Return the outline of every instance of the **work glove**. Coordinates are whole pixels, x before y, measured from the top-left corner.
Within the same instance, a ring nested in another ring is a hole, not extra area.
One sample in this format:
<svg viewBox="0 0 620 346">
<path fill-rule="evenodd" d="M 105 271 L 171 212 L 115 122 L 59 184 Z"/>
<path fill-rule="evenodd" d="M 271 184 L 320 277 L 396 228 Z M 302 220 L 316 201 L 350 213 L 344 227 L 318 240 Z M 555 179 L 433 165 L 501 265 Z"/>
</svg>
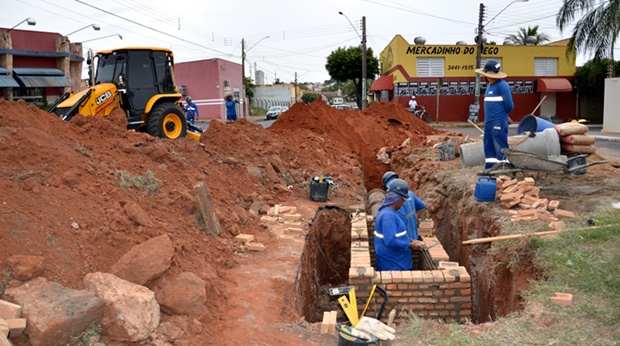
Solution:
<svg viewBox="0 0 620 346">
<path fill-rule="evenodd" d="M 376 319 L 364 316 L 355 327 L 357 330 L 371 334 L 381 340 L 393 340 L 395 336 L 394 335 L 395 329 L 388 326 Z"/>
<path fill-rule="evenodd" d="M 367 333 L 359 330 L 354 327 L 351 327 L 350 331 L 348 332 L 352 335 L 361 340 L 366 340 L 371 341 L 372 339 L 372 337 Z"/>
</svg>

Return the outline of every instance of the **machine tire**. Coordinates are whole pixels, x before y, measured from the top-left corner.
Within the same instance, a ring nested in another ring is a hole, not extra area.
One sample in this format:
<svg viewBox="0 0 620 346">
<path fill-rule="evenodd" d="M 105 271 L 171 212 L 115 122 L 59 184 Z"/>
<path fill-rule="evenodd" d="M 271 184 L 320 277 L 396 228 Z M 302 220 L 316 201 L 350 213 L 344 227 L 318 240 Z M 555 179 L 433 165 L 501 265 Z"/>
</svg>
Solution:
<svg viewBox="0 0 620 346">
<path fill-rule="evenodd" d="M 187 132 L 187 121 L 181 109 L 174 104 L 169 102 L 164 102 L 154 107 L 148 117 L 147 122 L 147 131 L 150 135 L 162 138 L 175 139 L 185 137 Z"/>
</svg>

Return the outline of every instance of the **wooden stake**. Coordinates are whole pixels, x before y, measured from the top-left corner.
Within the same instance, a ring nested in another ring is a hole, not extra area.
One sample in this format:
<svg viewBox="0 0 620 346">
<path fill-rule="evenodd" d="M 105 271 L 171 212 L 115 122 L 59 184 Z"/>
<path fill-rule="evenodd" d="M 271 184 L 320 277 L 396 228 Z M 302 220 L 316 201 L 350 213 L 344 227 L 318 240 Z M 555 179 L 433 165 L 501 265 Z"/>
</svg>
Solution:
<svg viewBox="0 0 620 346">
<path fill-rule="evenodd" d="M 468 122 L 472 124 L 475 128 L 483 134 L 484 134 L 484 131 L 473 122 L 469 119 L 468 118 Z"/>
<path fill-rule="evenodd" d="M 533 236 L 542 236 L 556 234 L 562 232 L 558 230 L 548 231 L 532 233 L 517 234 L 511 235 L 492 237 L 473 239 L 461 242 L 465 245 L 470 244 L 475 244 L 505 240 L 516 239 L 528 237 Z"/>
<path fill-rule="evenodd" d="M 208 232 L 214 235 L 220 235 L 221 231 L 221 227 L 217 216 L 214 211 L 213 205 L 212 205 L 210 192 L 207 186 L 204 182 L 200 182 L 193 187 L 198 207 L 202 217 L 203 221 L 205 227 Z"/>
</svg>

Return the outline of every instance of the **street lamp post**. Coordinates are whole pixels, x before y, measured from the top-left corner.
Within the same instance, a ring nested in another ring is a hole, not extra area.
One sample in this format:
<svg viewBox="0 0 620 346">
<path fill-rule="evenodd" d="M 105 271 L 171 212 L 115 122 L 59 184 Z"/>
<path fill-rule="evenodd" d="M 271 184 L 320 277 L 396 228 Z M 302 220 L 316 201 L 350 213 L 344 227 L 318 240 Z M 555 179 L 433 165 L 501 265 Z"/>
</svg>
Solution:
<svg viewBox="0 0 620 346">
<path fill-rule="evenodd" d="M 362 18 L 362 35 L 360 35 L 355 27 L 349 19 L 343 12 L 339 11 L 338 13 L 344 16 L 350 24 L 358 36 L 361 40 L 362 50 L 362 84 L 362 98 L 360 106 L 363 111 L 366 107 L 367 97 L 366 87 L 367 65 L 366 49 L 367 51 L 366 42 L 366 19 L 364 15 Z"/>
<path fill-rule="evenodd" d="M 263 40 L 268 38 L 271 36 L 266 36 L 262 38 L 249 48 L 250 49 L 245 50 L 245 43 L 244 39 L 242 39 L 241 44 L 242 58 L 242 62 L 241 66 L 242 72 L 241 97 L 240 97 L 243 104 L 241 104 L 241 108 L 243 109 L 243 117 L 245 118 L 246 117 L 245 94 L 245 61 L 246 53 L 248 52 L 259 43 Z M 251 109 L 248 109 L 249 114 L 247 115 L 251 115 Z"/>
<path fill-rule="evenodd" d="M 477 31 L 477 35 L 475 40 L 477 45 L 476 62 L 476 69 L 481 68 L 481 57 L 482 51 L 484 47 L 484 40 L 483 35 L 485 27 L 491 23 L 495 19 L 503 12 L 514 3 L 519 2 L 526 2 L 530 0 L 514 0 L 507 5 L 485 24 L 483 24 L 485 6 L 481 2 L 480 6 L 479 19 Z M 479 110 L 480 99 L 479 101 L 480 92 L 480 75 L 477 73 L 475 73 L 475 98 L 474 102 Z"/>
<path fill-rule="evenodd" d="M 74 31 L 66 35 L 63 36 L 66 37 L 67 37 L 82 30 L 89 28 L 87 27 L 92 27 L 95 31 L 99 31 L 100 30 L 100 26 L 96 24 L 91 24 L 84 27 Z"/>
<path fill-rule="evenodd" d="M 33 18 L 27 18 L 25 19 L 14 26 L 8 30 L 6 31 L 8 32 L 12 31 L 14 29 L 18 26 L 25 22 L 27 22 L 27 24 L 32 26 L 36 25 L 36 20 Z"/>
</svg>

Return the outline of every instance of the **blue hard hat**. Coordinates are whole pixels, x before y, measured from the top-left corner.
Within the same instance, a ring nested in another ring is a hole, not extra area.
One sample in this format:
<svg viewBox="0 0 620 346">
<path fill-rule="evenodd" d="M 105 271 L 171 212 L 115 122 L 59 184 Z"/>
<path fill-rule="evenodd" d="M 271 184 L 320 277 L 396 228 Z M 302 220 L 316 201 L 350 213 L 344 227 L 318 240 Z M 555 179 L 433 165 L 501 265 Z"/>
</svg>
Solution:
<svg viewBox="0 0 620 346">
<path fill-rule="evenodd" d="M 402 198 L 406 201 L 410 199 L 408 194 L 409 190 L 408 185 L 404 180 L 400 179 L 396 179 L 389 182 L 387 188 L 388 192 L 392 191 L 398 194 Z"/>
<path fill-rule="evenodd" d="M 189 96 L 186 97 L 186 102 L 189 103 L 192 101 L 192 98 Z"/>
<path fill-rule="evenodd" d="M 483 69 L 484 72 L 490 72 L 497 73 L 499 72 L 501 68 L 501 64 L 496 60 L 487 60 Z"/>
<path fill-rule="evenodd" d="M 384 188 L 387 188 L 387 185 L 390 180 L 394 178 L 398 178 L 398 176 L 395 172 L 391 171 L 389 171 L 385 173 L 382 178 L 382 184 Z"/>
</svg>

